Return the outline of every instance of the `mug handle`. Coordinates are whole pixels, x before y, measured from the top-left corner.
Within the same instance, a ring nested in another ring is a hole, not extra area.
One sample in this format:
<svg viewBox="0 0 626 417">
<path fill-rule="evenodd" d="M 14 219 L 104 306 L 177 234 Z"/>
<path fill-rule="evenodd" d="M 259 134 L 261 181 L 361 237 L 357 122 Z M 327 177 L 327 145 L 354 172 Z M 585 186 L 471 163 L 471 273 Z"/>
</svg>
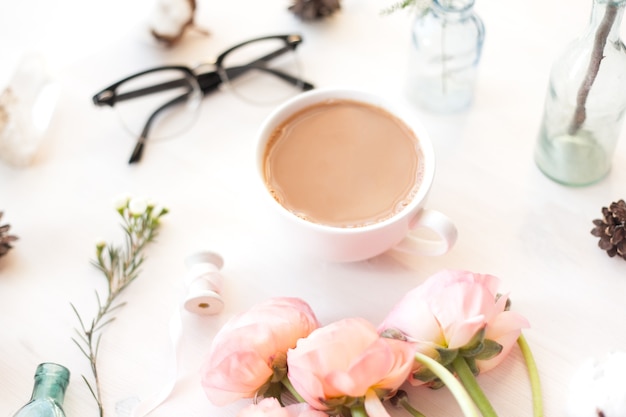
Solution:
<svg viewBox="0 0 626 417">
<path fill-rule="evenodd" d="M 457 228 L 454 224 L 447 216 L 436 210 L 422 209 L 413 220 L 409 231 L 406 237 L 392 249 L 404 253 L 428 256 L 435 256 L 442 255 L 448 252 L 456 242 L 458 234 Z M 424 237 L 418 234 L 419 229 L 428 229 L 436 235 L 435 239 Z"/>
</svg>

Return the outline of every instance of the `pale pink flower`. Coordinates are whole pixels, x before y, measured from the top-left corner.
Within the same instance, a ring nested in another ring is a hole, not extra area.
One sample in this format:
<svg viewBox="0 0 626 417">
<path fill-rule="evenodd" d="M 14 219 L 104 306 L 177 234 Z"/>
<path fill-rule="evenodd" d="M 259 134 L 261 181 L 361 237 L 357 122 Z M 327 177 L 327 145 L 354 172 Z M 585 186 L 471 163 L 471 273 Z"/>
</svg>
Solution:
<svg viewBox="0 0 626 417">
<path fill-rule="evenodd" d="M 452 350 L 461 348 L 469 344 L 484 327 L 486 339 L 492 340 L 502 345 L 502 352 L 488 361 L 477 361 L 480 371 L 487 371 L 501 362 L 515 343 L 523 328 L 529 327 L 528 321 L 518 313 L 505 310 L 508 296 L 498 294 L 499 279 L 495 276 L 464 271 L 444 270 L 432 276 L 421 285 L 410 291 L 392 310 L 379 327 L 380 332 L 389 329 L 397 329 L 411 341 L 418 342 L 422 351 L 438 347 Z"/>
<path fill-rule="evenodd" d="M 364 319 L 354 318 L 342 320 L 316 330 L 304 339 L 300 339 L 294 349 L 290 349 L 287 356 L 289 379 L 296 390 L 305 401 L 317 409 L 331 412 L 346 400 L 355 399 L 363 400 L 369 417 L 388 416 L 380 400 L 393 394 L 408 376 L 413 364 L 414 345 L 399 340 L 380 338 L 375 327 Z"/>
<path fill-rule="evenodd" d="M 265 398 L 257 404 L 252 404 L 241 410 L 237 417 L 328 417 L 327 413 L 312 409 L 307 403 L 301 403 L 289 405 L 285 407 L 281 406 L 277 399 L 273 398 Z"/>
<path fill-rule="evenodd" d="M 297 298 L 273 298 L 255 306 L 246 312 L 236 316 L 227 322 L 214 339 L 202 369 L 202 385 L 209 400 L 216 405 L 225 405 L 242 398 L 252 398 L 262 386 L 269 382 L 276 369 L 281 368 L 284 372 L 287 350 L 295 346 L 297 340 L 308 335 L 319 326 L 318 320 L 307 303 Z"/>
</svg>

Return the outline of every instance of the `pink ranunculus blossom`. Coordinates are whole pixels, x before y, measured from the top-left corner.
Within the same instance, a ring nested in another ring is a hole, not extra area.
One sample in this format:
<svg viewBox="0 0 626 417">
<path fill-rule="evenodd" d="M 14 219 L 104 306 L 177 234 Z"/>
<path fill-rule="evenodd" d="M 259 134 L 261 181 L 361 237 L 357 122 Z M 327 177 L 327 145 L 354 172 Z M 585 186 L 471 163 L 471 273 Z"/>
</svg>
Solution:
<svg viewBox="0 0 626 417">
<path fill-rule="evenodd" d="M 295 346 L 298 339 L 308 336 L 313 330 L 319 327 L 319 322 L 308 304 L 301 299 L 280 297 L 270 299 L 253 307 L 249 310 L 234 317 L 225 324 L 215 337 L 201 371 L 201 382 L 207 397 L 214 404 L 219 406 L 228 404 L 240 399 L 254 397 L 258 390 L 271 380 L 276 369 L 281 368 L 285 371 L 287 350 Z"/>
<path fill-rule="evenodd" d="M 374 325 L 363 319 L 349 317 L 313 331 L 307 338 L 299 340 L 296 347 L 288 351 L 287 359 L 289 379 L 295 389 L 313 408 L 331 413 L 340 411 L 336 408 L 355 400 L 363 404 L 369 417 L 388 416 L 380 400 L 392 395 L 407 378 L 412 368 L 415 349 L 413 344 L 398 340 L 383 338 L 379 336 Z"/>
<path fill-rule="evenodd" d="M 405 335 L 409 341 L 417 342 L 424 353 L 437 347 L 454 350 L 468 345 L 480 330 L 485 330 L 485 338 L 499 343 L 502 347 L 501 353 L 489 360 L 477 360 L 477 365 L 482 372 L 492 369 L 504 359 L 520 335 L 521 329 L 529 327 L 528 321 L 521 315 L 515 312 L 505 310 L 508 296 L 498 294 L 499 279 L 491 275 L 454 270 L 444 270 L 428 278 L 424 283 L 407 293 L 392 310 L 379 327 L 380 332 L 389 329 L 396 329 Z M 412 383 L 418 385 L 422 382 L 411 379 Z"/>
<path fill-rule="evenodd" d="M 328 415 L 321 411 L 315 410 L 305 403 L 292 404 L 285 407 L 281 406 L 278 400 L 274 398 L 264 398 L 259 403 L 250 405 L 241 410 L 237 416 L 238 417 L 328 417 Z"/>
</svg>

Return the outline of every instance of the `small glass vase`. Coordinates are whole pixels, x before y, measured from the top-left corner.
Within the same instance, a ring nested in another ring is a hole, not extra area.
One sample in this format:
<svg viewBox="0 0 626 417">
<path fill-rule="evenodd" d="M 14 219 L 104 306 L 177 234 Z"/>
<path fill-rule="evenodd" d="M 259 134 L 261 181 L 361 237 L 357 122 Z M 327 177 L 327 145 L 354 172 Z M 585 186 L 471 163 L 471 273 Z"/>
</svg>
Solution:
<svg viewBox="0 0 626 417">
<path fill-rule="evenodd" d="M 485 32 L 483 22 L 474 11 L 474 0 L 432 0 L 430 6 L 416 17 L 413 23 L 411 48 L 409 60 L 408 89 L 408 97 L 421 107 L 431 111 L 443 113 L 460 111 L 469 107 L 473 101 L 476 72 L 481 55 Z"/>
<path fill-rule="evenodd" d="M 572 43 L 554 64 L 550 74 L 549 86 L 544 108 L 543 118 L 535 151 L 535 161 L 540 170 L 548 177 L 559 183 L 570 186 L 582 186 L 595 183 L 605 177 L 610 170 L 613 155 L 620 133 L 626 111 L 626 48 L 620 38 L 620 28 L 626 0 L 593 0 L 590 23 L 583 35 Z"/>
</svg>

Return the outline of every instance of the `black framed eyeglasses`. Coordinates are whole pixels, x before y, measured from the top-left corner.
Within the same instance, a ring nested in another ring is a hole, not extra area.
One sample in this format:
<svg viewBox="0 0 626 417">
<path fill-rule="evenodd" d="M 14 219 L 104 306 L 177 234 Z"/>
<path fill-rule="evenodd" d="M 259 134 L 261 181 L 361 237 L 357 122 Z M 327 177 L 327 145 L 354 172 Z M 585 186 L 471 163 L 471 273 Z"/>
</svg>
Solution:
<svg viewBox="0 0 626 417">
<path fill-rule="evenodd" d="M 254 103 L 276 103 L 302 91 L 313 89 L 313 85 L 300 78 L 301 73 L 295 50 L 302 41 L 302 36 L 295 34 L 260 37 L 240 43 L 221 53 L 213 64 L 204 64 L 193 69 L 186 66 L 162 66 L 146 70 L 122 79 L 94 95 L 93 101 L 96 106 L 109 106 L 116 110 L 124 127 L 138 139 L 129 161 L 130 165 L 140 160 L 149 136 L 151 141 L 175 136 L 191 126 L 196 119 L 202 98 L 224 86 L 245 100 Z M 206 65 L 211 65 L 211 71 L 201 72 Z"/>
</svg>

